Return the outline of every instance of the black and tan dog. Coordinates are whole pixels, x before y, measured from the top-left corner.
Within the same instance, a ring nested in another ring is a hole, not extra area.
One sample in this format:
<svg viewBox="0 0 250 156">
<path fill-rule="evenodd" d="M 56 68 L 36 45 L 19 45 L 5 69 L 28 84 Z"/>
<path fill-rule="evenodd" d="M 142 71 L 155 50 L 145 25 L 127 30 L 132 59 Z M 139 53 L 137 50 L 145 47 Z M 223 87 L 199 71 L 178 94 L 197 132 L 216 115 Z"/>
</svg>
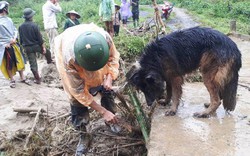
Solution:
<svg viewBox="0 0 250 156">
<path fill-rule="evenodd" d="M 225 110 L 231 111 L 235 109 L 236 101 L 236 96 L 238 80 L 238 72 L 241 67 L 241 54 L 235 43 L 228 37 L 218 31 L 208 28 L 195 27 L 192 28 L 174 32 L 162 38 L 148 44 L 145 48 L 139 61 L 139 64 L 136 68 L 132 67 L 127 76 L 128 82 L 140 89 L 144 94 L 148 105 L 150 105 L 164 93 L 165 87 L 167 92 L 166 103 L 169 103 L 172 99 L 172 104 L 170 109 L 166 111 L 165 115 L 175 115 L 179 104 L 182 93 L 182 84 L 184 83 L 183 76 L 199 68 L 202 74 L 204 83 L 210 95 L 210 105 L 205 111 L 193 114 L 198 117 L 207 117 L 217 110 L 222 101 Z"/>
</svg>

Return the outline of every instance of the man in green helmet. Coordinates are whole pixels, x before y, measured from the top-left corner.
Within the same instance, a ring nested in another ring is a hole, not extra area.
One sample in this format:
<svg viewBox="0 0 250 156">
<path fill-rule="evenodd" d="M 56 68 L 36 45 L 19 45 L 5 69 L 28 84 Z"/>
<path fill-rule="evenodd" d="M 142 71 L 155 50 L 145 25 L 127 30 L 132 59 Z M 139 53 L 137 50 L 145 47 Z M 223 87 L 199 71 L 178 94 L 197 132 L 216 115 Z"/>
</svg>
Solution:
<svg viewBox="0 0 250 156">
<path fill-rule="evenodd" d="M 117 118 L 115 115 L 116 111 L 112 91 L 112 81 L 118 77 L 119 59 L 120 55 L 115 46 L 110 35 L 103 29 L 92 23 L 90 24 L 82 24 L 67 29 L 55 39 L 55 58 L 58 71 L 62 80 L 64 89 L 69 97 L 71 106 L 71 112 L 72 122 L 75 128 L 82 131 L 86 131 L 85 125 L 89 123 L 89 116 L 88 107 L 90 107 L 101 114 L 107 124 L 117 124 Z M 94 100 L 93 96 L 95 88 L 99 86 L 101 89 L 101 105 L 99 105 L 97 101 Z M 87 153 L 87 143 L 82 146 L 82 153 Z M 83 139 L 88 136 L 82 135 Z"/>
</svg>

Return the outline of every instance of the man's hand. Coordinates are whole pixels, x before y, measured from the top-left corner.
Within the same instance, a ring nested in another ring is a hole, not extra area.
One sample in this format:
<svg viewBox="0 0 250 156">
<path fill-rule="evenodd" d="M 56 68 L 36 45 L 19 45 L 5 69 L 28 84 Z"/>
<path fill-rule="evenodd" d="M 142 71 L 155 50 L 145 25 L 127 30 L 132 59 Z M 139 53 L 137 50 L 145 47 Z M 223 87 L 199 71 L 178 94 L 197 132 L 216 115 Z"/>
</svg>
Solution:
<svg viewBox="0 0 250 156">
<path fill-rule="evenodd" d="M 45 56 L 46 52 L 46 46 L 44 42 L 41 46 L 42 48 L 42 54 L 44 54 Z"/>
<path fill-rule="evenodd" d="M 45 56 L 46 52 L 46 48 L 44 46 L 42 52 Z"/>
<path fill-rule="evenodd" d="M 107 122 L 113 124 L 118 122 L 118 120 L 116 116 L 111 112 L 106 109 L 102 106 L 98 104 L 94 101 L 89 105 L 92 109 L 93 109 L 100 113 L 105 120 Z"/>
<path fill-rule="evenodd" d="M 10 39 L 10 45 L 15 44 L 16 43 L 16 39 L 12 39 L 11 41 Z"/>
<path fill-rule="evenodd" d="M 111 112 L 107 110 L 103 113 L 103 117 L 105 120 L 106 121 L 109 123 L 116 124 L 118 121 L 117 117 Z"/>
<path fill-rule="evenodd" d="M 6 48 L 10 48 L 10 44 L 6 44 L 5 47 Z"/>
</svg>

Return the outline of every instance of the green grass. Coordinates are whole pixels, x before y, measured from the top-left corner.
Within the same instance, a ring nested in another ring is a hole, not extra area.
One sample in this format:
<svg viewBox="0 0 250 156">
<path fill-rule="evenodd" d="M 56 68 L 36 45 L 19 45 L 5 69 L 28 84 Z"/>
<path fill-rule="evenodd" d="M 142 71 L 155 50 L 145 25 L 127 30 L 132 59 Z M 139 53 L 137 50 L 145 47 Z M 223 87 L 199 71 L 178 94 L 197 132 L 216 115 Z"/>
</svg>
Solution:
<svg viewBox="0 0 250 156">
<path fill-rule="evenodd" d="M 229 33 L 230 26 L 229 24 L 231 20 L 236 20 L 237 22 L 237 30 L 239 33 L 246 34 L 250 34 L 250 6 L 250 1 L 248 0 L 243 0 L 239 1 L 233 0 L 202 0 L 204 1 L 198 0 L 187 1 L 177 0 L 173 0 L 171 1 L 176 3 L 174 4 L 179 7 L 183 7 L 188 9 L 193 15 L 199 18 L 201 23 L 203 23 L 203 25 L 212 27 L 216 29 L 225 33 Z"/>
<path fill-rule="evenodd" d="M 143 49 L 149 41 L 151 37 L 149 34 L 146 34 L 142 36 L 137 36 L 129 35 L 123 30 L 120 31 L 119 36 L 115 37 L 114 40 L 117 48 L 121 55 L 121 56 L 124 60 L 128 60 L 133 61 L 130 59 L 135 59 L 135 56 L 139 56 Z"/>
<path fill-rule="evenodd" d="M 141 5 L 140 8 L 140 14 L 146 14 L 146 16 L 140 16 L 140 21 L 145 21 L 146 20 L 154 17 L 154 9 L 153 8 L 146 5 Z"/>
</svg>

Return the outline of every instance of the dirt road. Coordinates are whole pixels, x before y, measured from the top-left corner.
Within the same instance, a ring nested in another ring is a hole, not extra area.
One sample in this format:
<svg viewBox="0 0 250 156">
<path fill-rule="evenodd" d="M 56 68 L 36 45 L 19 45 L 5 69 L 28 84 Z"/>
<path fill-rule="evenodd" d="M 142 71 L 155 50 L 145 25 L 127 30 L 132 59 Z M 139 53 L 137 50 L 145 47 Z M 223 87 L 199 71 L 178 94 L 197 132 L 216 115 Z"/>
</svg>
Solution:
<svg viewBox="0 0 250 156">
<path fill-rule="evenodd" d="M 149 145 L 148 146 L 148 156 L 184 156 L 203 155 L 207 156 L 211 155 L 214 156 L 218 155 L 233 156 L 245 156 L 249 155 L 250 151 L 250 99 L 249 101 L 250 93 L 249 87 L 250 87 L 250 42 L 240 40 L 236 38 L 231 38 L 235 41 L 242 53 L 242 57 L 243 65 L 240 74 L 237 97 L 237 103 L 236 110 L 229 115 L 225 113 L 224 109 L 220 106 L 215 115 L 208 119 L 193 118 L 193 113 L 204 110 L 203 104 L 209 102 L 209 95 L 203 83 L 186 83 L 183 87 L 183 92 L 182 101 L 176 116 L 170 117 L 164 116 L 165 108 L 158 106 L 154 112 L 152 121 Z M 182 9 L 174 8 L 174 12 L 177 19 L 169 22 L 170 28 L 174 29 L 191 27 L 197 24 L 188 15 L 184 13 Z"/>
</svg>

